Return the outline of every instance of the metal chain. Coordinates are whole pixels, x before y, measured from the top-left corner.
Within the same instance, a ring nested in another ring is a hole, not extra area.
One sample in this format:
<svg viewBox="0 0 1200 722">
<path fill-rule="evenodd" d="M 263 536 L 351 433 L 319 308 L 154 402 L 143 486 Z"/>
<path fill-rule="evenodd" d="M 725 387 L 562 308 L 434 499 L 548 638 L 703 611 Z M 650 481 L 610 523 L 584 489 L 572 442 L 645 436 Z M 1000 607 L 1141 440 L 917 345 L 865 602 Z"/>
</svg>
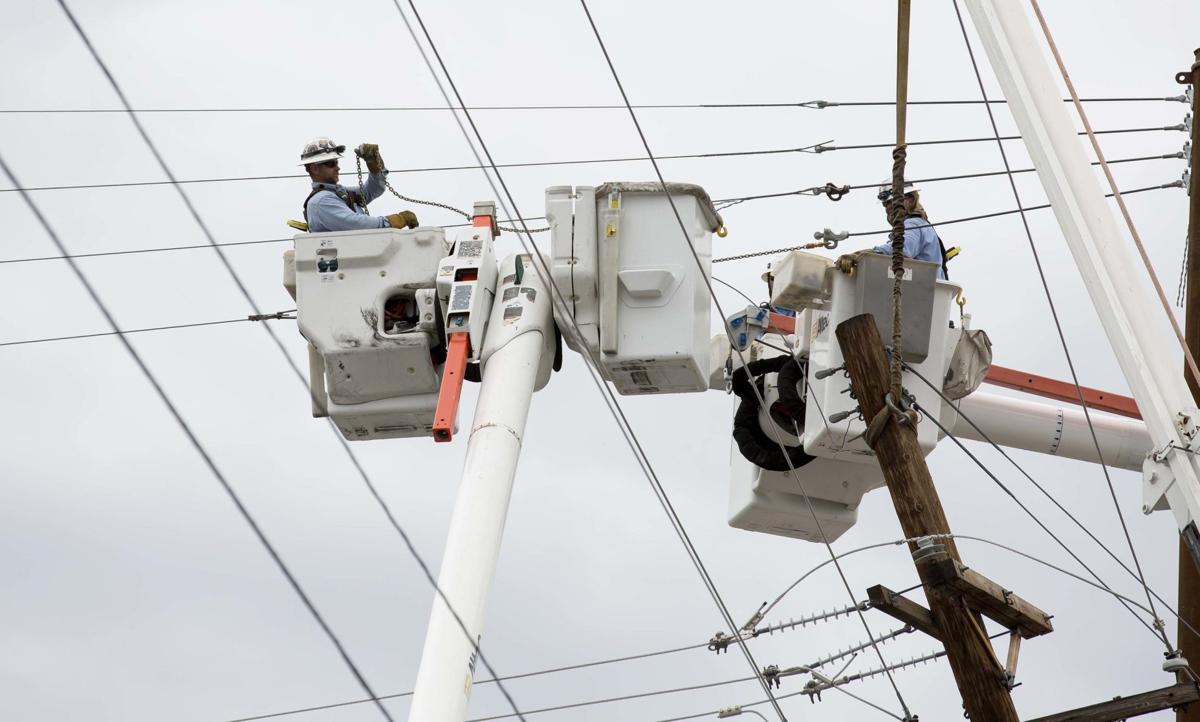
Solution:
<svg viewBox="0 0 1200 722">
<path fill-rule="evenodd" d="M 405 202 L 441 208 L 461 216 L 470 222 L 472 218 L 471 214 L 445 203 L 418 199 L 406 196 L 397 192 L 385 178 L 383 182 L 386 189 L 392 194 Z M 367 210 L 362 168 L 362 158 L 356 154 L 356 166 L 360 195 L 363 201 L 363 210 Z M 525 232 L 525 230 L 506 226 L 497 226 L 498 230 L 516 233 Z M 538 233 L 550 230 L 550 226 L 527 229 L 527 233 Z"/>
</svg>

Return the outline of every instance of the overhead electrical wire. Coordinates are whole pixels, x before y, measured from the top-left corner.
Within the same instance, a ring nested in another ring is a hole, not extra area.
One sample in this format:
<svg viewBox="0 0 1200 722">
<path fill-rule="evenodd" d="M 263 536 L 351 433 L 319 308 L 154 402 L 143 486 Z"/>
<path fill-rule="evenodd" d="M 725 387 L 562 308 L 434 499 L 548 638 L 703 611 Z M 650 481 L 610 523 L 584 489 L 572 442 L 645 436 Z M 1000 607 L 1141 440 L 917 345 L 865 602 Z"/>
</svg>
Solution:
<svg viewBox="0 0 1200 722">
<path fill-rule="evenodd" d="M 924 413 L 929 420 L 983 471 L 1002 492 L 1006 495 L 1040 528 L 1062 549 L 1100 584 L 1105 588 L 1111 590 L 1110 586 L 1064 541 L 1056 534 L 1026 505 L 1014 493 L 991 469 L 967 449 L 955 435 L 933 415 L 932 410 L 926 409 L 914 401 L 914 408 Z M 1157 640 L 1161 632 L 1141 618 L 1126 602 L 1118 600 Z M 1156 625 L 1159 621 L 1157 612 L 1152 612 Z M 1107 551 L 1107 546 L 1100 544 Z M 1134 575 L 1135 581 L 1140 578 Z"/>
<path fill-rule="evenodd" d="M 219 321 L 196 324 L 184 324 L 176 326 L 172 326 L 144 329 L 135 329 L 131 331 L 122 332 L 116 331 L 105 334 L 90 334 L 93 335 L 108 335 L 124 333 L 130 333 L 154 330 L 161 330 L 171 328 L 183 328 L 195 326 L 220 324 L 237 322 L 247 320 L 245 319 L 234 319 L 226 321 Z M 148 252 L 135 250 L 135 251 L 116 252 L 97 254 L 81 254 L 74 256 L 68 256 L 64 250 L 64 256 L 51 257 L 54 258 L 62 258 L 69 259 L 75 257 L 86 257 L 92 255 L 115 255 L 121 253 L 133 253 Z M 214 244 L 217 245 L 242 245 L 254 243 L 275 242 L 286 241 L 292 239 L 272 239 L 265 241 L 255 241 L 245 242 L 241 244 Z M 1152 100 L 1147 98 L 1139 99 L 1134 98 L 1132 99 L 1094 99 L 1097 100 Z M 1145 130 L 1158 130 L 1156 129 L 1135 129 L 1131 131 L 1110 131 L 1113 132 L 1139 132 Z M 39 340 L 24 342 L 14 342 L 0 345 L 13 345 L 23 343 L 38 342 Z M 951 142 L 974 142 L 969 140 L 965 139 L 964 140 L 948 141 Z M 149 249 L 152 250 L 176 250 L 180 248 L 189 248 L 187 247 L 179 247 L 176 249 Z M 667 107 L 665 106 L 632 106 L 635 107 Z M 628 106 L 607 106 L 614 108 L 625 108 Z M 102 111 L 105 112 L 130 112 L 128 111 Z M 712 157 L 713 154 L 708 154 L 700 157 Z M 845 103 L 841 105 L 853 105 L 856 103 Z M 21 189 L 3 189 L 8 191 L 19 190 Z M 86 336 L 78 336 L 76 337 L 66 337 L 69 338 L 80 338 Z M 1003 172 L 997 172 L 991 175 L 1003 174 Z M 697 106 L 700 107 L 720 107 L 718 106 Z M 769 152 L 789 152 L 787 151 L 766 151 Z M 55 340 L 57 339 L 43 339 L 40 341 Z M 178 183 L 185 183 L 191 181 L 178 181 Z M 586 161 L 589 162 L 608 162 L 606 161 Z M 665 156 L 664 159 L 669 159 L 671 156 Z M 17 182 L 14 178 L 12 183 L 17 184 Z M 753 679 L 749 677 L 744 680 L 746 681 Z M 14 112 L 12 111 L 0 111 L 1 112 Z M 1027 172 L 1025 171 L 1012 171 L 1015 172 Z M 841 149 L 847 149 L 850 147 L 844 147 Z M 884 103 L 872 103 L 875 104 L 886 104 Z M 134 112 L 145 112 L 143 111 L 131 111 Z M 649 160 L 655 159 L 650 156 Z M 920 102 L 915 102 L 914 104 L 920 104 Z M 960 102 L 958 101 L 947 101 L 950 102 Z M 740 154 L 729 154 L 732 155 L 742 155 Z M 832 103 L 828 105 L 838 105 Z M 631 160 L 640 160 L 638 159 L 628 159 Z M 492 166 L 483 166 L 487 168 Z M 34 191 L 39 189 L 30 189 Z M 1133 193 L 1138 191 L 1129 191 Z M 25 259 L 16 259 L 20 261 Z M 725 106 L 728 107 L 736 107 L 734 106 Z M 1110 161 L 1113 162 L 1121 162 L 1119 161 Z M 969 177 L 977 177 L 975 176 L 966 176 Z M 1150 190 L 1148 189 L 1139 189 L 1142 190 Z M 208 246 L 199 246 L 202 247 L 210 247 Z M 870 103 L 862 103 L 865 104 L 872 104 Z M 1169 98 L 1165 100 L 1171 100 Z"/>
<path fill-rule="evenodd" d="M 211 243 L 189 245 L 81 253 L 72 254 L 71 258 L 85 258 L 204 249 L 211 249 Z M 803 189 L 764 194 L 718 199 L 713 201 L 714 205 L 721 206 L 720 210 L 749 201 L 801 195 L 815 195 L 824 190 L 824 186 L 814 186 Z M 1007 175 L 1009 171 L 1001 170 L 917 179 L 907 182 L 919 184 Z M 216 243 L 219 248 L 293 242 L 293 236 L 245 241 Z M 1179 159 L 1184 157 L 1182 150 L 1174 153 L 1109 160 L 1108 164 L 1137 162 L 1167 159 Z M 46 256 L 0 259 L 0 264 L 36 262 L 61 260 L 63 256 Z M 845 186 L 850 190 L 879 188 L 880 183 Z M 442 228 L 466 227 L 469 223 L 442 224 Z M 537 221 L 546 220 L 545 215 L 519 219 L 526 221 Z M 1011 170 L 1012 174 L 1035 172 L 1033 168 Z M 514 219 L 498 219 L 499 223 L 514 223 Z M 1174 183 L 1165 187 L 1180 187 L 1182 183 Z"/>
<path fill-rule="evenodd" d="M 910 228 L 936 227 L 986 219 L 1050 208 L 1050 203 L 981 214 L 921 225 L 910 226 Z M 760 251 L 756 251 L 712 259 L 713 263 L 725 262 L 778 254 L 800 249 L 803 245 L 794 245 L 786 247 Z M 1128 195 L 1164 189 L 1182 187 L 1182 180 L 1168 183 L 1122 191 L 1122 195 Z M 882 230 L 850 232 L 847 237 L 860 237 L 890 233 L 890 229 L 880 229 Z"/>
<path fill-rule="evenodd" d="M 308 179 L 307 174 L 283 174 L 275 175 L 239 176 L 191 179 L 177 179 L 173 181 L 141 181 L 33 186 L 19 189 L 32 192 L 74 190 L 90 190 L 112 188 L 150 187 L 183 184 L 201 184 L 292 179 Z M 890 144 L 871 144 L 840 146 L 827 145 L 833 141 L 828 141 L 799 147 L 655 156 L 655 160 L 675 160 L 765 156 L 798 153 L 817 154 L 839 150 L 854 150 L 890 147 Z M 651 160 L 644 156 L 607 158 L 499 163 L 495 167 L 504 169 L 635 162 Z M 424 173 L 481 170 L 490 170 L 491 166 L 469 165 L 453 165 L 389 169 L 389 173 Z M 909 145 L 932 145 L 974 143 L 994 141 L 994 137 L 946 139 L 910 142 Z M 1107 130 L 1096 133 L 1133 133 L 1184 130 L 1184 125 L 1176 126 Z M 18 188 L 0 188 L 0 193 L 16 192 Z M 1006 136 L 1004 140 L 1020 139 L 1020 136 Z"/>
<path fill-rule="evenodd" d="M 712 649 L 711 641 L 654 651 L 567 665 L 529 672 L 508 675 L 501 681 L 509 681 L 639 660 L 699 649 Z M 785 622 L 774 623 L 755 630 L 755 636 L 768 635 L 837 618 L 850 612 L 849 608 L 815 614 Z M 222 722 L 250 722 L 362 704 L 372 701 L 369 697 L 352 700 L 313 706 L 226 720 Z M 383 700 L 412 696 L 413 691 L 379 696 Z M 474 681 L 474 686 L 496 682 L 494 678 Z M 900 596 L 919 587 L 918 586 L 895 592 Z M 826 657 L 824 663 L 838 659 L 837 653 Z M 870 607 L 869 601 L 863 601 L 858 606 Z M 530 709 L 527 714 L 535 711 Z"/>
<path fill-rule="evenodd" d="M 969 424 L 981 438 L 1002 456 L 1044 496 L 1066 516 L 1085 534 L 1137 582 L 1138 575 L 1124 562 L 1080 520 L 1063 505 L 1007 452 L 1000 446 L 977 424 L 938 388 L 913 367 L 908 368 L 915 376 L 938 395 L 946 405 L 954 406 L 956 414 Z M 1187 620 L 1180 617 L 1178 611 L 1150 586 L 1149 591 L 1172 615 L 1177 617 L 1195 635 L 1200 639 L 1200 631 L 1191 625 Z M 947 432 L 948 437 L 955 438 Z"/>
<path fill-rule="evenodd" d="M 1155 620 L 1155 626 L 1168 654 L 1175 653 L 1171 643 L 1160 623 L 1151 591 L 1147 583 L 1123 513 L 1119 503 L 1107 464 L 1103 461 L 1103 454 L 1082 389 L 1041 261 L 1025 212 L 1023 209 L 1020 213 L 1023 228 L 1033 255 L 1036 267 L 1068 367 L 1110 495 L 1117 516 L 1131 555 L 1140 582 Z M 952 4 L 978 85 L 981 97 L 987 100 L 987 92 L 969 38 L 959 5 L 958 0 L 952 0 Z M 997 146 L 1006 169 L 1010 167 L 1006 151 L 1000 140 L 998 127 L 991 105 L 984 105 L 997 141 Z M 1019 209 L 1022 205 L 1022 200 L 1014 179 L 1010 174 L 1008 178 L 1013 197 Z M 1105 160 L 1093 136 L 1092 141 L 1103 168 Z M 1120 206 L 1125 208 L 1114 181 L 1112 190 Z M 1175 321 L 1164 296 L 1163 301 L 1171 321 Z M 1085 119 L 1085 135 L 1092 136 L 1092 132 Z M 1195 371 L 1194 360 L 1191 367 Z M 1105 167 L 1106 175 L 1111 176 Z M 1200 384 L 1200 374 L 1197 379 Z"/>
<path fill-rule="evenodd" d="M 121 343 L 186 437 L 209 471 L 233 503 L 238 512 L 310 614 L 327 637 L 358 684 L 370 696 L 375 698 L 375 692 L 350 656 L 341 640 L 329 625 L 246 506 L 174 403 L 146 362 L 123 334 L 117 334 Z M 119 328 L 113 315 L 79 265 L 72 260 L 68 260 L 69 266 L 94 304 L 114 331 Z M 65 246 L 29 194 L 21 193 L 22 198 L 52 241 L 62 254 L 68 254 Z M 0 169 L 9 180 L 18 185 L 17 177 L 1 156 Z M 392 717 L 381 703 L 376 701 L 376 707 L 386 720 L 392 721 Z"/>
<path fill-rule="evenodd" d="M 973 535 L 952 533 L 930 535 L 868 545 L 844 554 L 852 553 L 889 546 L 898 546 L 923 540 L 947 538 L 972 541 L 998 548 L 1062 574 L 1104 593 L 1126 602 L 1140 609 L 1149 615 L 1155 616 L 1151 610 L 1137 601 L 1100 585 L 1039 557 L 1019 550 L 1011 546 L 985 538 Z M 716 712 L 712 711 L 692 715 L 661 720 L 656 722 L 680 722 L 687 720 L 713 716 Z M 798 692 L 777 695 L 775 699 L 784 699 L 805 693 L 806 689 Z M 764 704 L 766 699 L 740 705 L 746 707 Z M 895 668 L 899 669 L 913 664 L 912 660 L 896 664 Z M 992 638 L 1008 635 L 1010 631 L 1006 630 Z M 883 673 L 882 669 L 858 676 Z"/>
<path fill-rule="evenodd" d="M 702 279 L 721 318 L 727 318 L 709 277 L 708 269 L 694 246 L 675 201 L 669 191 L 664 177 L 627 94 L 600 32 L 591 13 L 586 0 L 580 0 L 580 4 L 595 37 L 614 82 L 626 107 L 646 153 L 650 161 L 681 232 L 684 244 L 691 254 Z M 782 443 L 777 443 L 792 476 L 804 497 L 817 529 L 852 602 L 854 595 L 844 571 L 839 563 L 810 498 L 794 467 L 788 454 Z M 888 674 L 889 680 L 906 718 L 911 718 L 911 713 L 894 679 Z M 745 356 L 734 342 L 732 330 L 726 321 L 725 330 L 733 349 L 737 351 L 743 365 L 747 364 Z M 761 411 L 767 411 L 767 405 L 756 384 L 749 384 Z M 875 638 L 866 619 L 860 609 L 858 615 L 869 639 Z M 871 644 L 882 665 L 887 665 L 877 644 Z M 779 438 L 780 432 L 769 412 L 767 415 L 776 431 L 775 438 Z M 780 719 L 786 719 L 777 703 L 772 704 Z M 770 699 L 770 685 L 765 685 Z"/>
<path fill-rule="evenodd" d="M 297 113 L 320 112 L 435 112 L 462 111 L 462 107 L 428 106 L 400 106 L 250 107 L 219 106 L 215 107 L 157 107 L 135 108 L 133 112 L 141 114 L 199 113 Z M 894 101 L 839 101 L 812 100 L 796 102 L 696 103 L 673 103 L 632 105 L 636 109 L 731 109 L 754 108 L 797 108 L 820 109 L 831 107 L 861 107 L 894 105 Z M 538 111 L 561 110 L 625 110 L 625 105 L 597 104 L 531 104 L 527 105 L 486 105 L 469 107 L 467 111 Z M 0 114 L 98 114 L 125 113 L 125 109 L 105 108 L 16 108 L 12 109 L 0 109 Z M 1112 97 L 1084 98 L 1082 102 L 1185 102 L 1184 96 L 1159 97 L 1144 96 L 1140 97 Z M 960 100 L 938 100 L 908 101 L 908 105 L 964 105 L 979 104 L 984 101 L 964 99 Z M 994 104 L 1005 104 L 1006 100 L 990 100 Z M 1071 98 L 1065 98 L 1063 102 L 1071 102 Z"/>
<path fill-rule="evenodd" d="M 714 205 L 720 206 L 720 210 L 749 201 L 801 195 L 816 196 L 827 192 L 829 186 L 812 186 L 805 188 L 788 191 L 714 200 Z M 1014 170 L 1002 170 L 951 175 L 906 180 L 907 184 L 919 185 L 940 182 L 1001 176 L 1035 172 L 1036 168 L 1025 168 Z M 1186 156 L 1183 150 L 1174 153 L 1109 160 L 1109 164 L 1140 162 L 1156 160 L 1182 159 Z M 886 187 L 889 183 L 874 183 L 848 184 L 842 187 L 848 192 L 861 189 L 870 190 Z M 1099 161 L 1090 163 L 1094 166 L 1100 166 Z"/>
<path fill-rule="evenodd" d="M 595 383 L 643 471 L 656 497 L 722 617 L 732 632 L 736 627 L 714 582 L 656 474 L 613 393 L 602 378 L 596 361 L 588 354 L 584 354 L 589 375 Z M 454 114 L 455 121 L 495 195 L 499 206 L 508 217 L 523 218 L 470 112 L 464 110 L 462 114 Z M 522 220 L 525 240 L 518 233 L 518 239 L 532 259 L 535 272 L 550 291 L 551 303 L 566 309 L 564 297 L 555 283 L 534 243 L 531 233 Z M 453 103 L 399 0 L 391 0 L 448 107 Z M 408 0 L 408 5 L 461 108 L 467 107 L 413 0 Z M 773 696 L 746 644 L 739 639 L 738 646 L 768 697 Z M 575 340 L 581 338 L 579 330 L 570 314 L 569 332 Z M 781 721 L 787 720 L 777 703 L 774 707 Z M 464 118 L 471 128 L 469 133 L 463 122 Z"/>
<path fill-rule="evenodd" d="M 0 347 L 15 346 L 81 339 L 169 330 L 223 325 L 250 321 L 247 317 L 242 318 L 151 327 L 108 331 L 64 336 L 40 338 L 5 342 L 0 342 Z"/>
<path fill-rule="evenodd" d="M 465 634 L 470 638 L 461 619 L 438 585 L 427 564 L 421 556 L 347 442 L 330 418 L 328 426 L 362 480 L 367 489 L 405 545 L 438 596 L 442 598 L 451 614 Z M 249 292 L 242 279 L 216 242 L 214 237 L 182 186 L 178 183 L 158 148 L 133 112 L 129 112 L 128 117 L 178 194 L 248 304 L 258 316 L 264 315 Z M 126 96 L 64 0 L 56 0 L 89 52 L 94 62 L 104 75 L 123 106 L 132 108 Z M 300 383 L 308 390 L 309 383 L 270 324 L 264 324 L 263 328 L 276 346 Z M 365 691 L 375 702 L 381 713 L 391 721 L 390 715 L 361 675 L 352 667 Z M 478 659 L 493 677 L 500 678 L 475 639 L 471 638 Z M 497 687 L 512 708 L 517 717 L 523 720 L 520 710 L 504 685 L 497 680 Z M 65 255 L 65 249 L 58 243 L 60 252 Z M 22 196 L 28 200 L 29 194 L 22 192 Z M 345 660 L 350 664 L 349 657 L 343 653 Z M 71 261 L 72 268 L 78 267 Z"/>
<path fill-rule="evenodd" d="M 171 328 L 184 328 L 198 326 L 239 322 L 247 319 L 233 319 L 226 321 L 220 321 L 192 324 L 184 324 L 175 326 L 171 326 L 143 329 L 136 329 L 122 332 L 118 331 L 108 332 L 104 334 L 91 334 L 83 336 L 67 337 L 65 338 L 79 338 L 96 335 L 120 335 L 124 333 L 133 333 L 146 331 L 170 329 Z M 84 257 L 92 255 L 114 255 L 118 253 L 132 253 L 147 252 L 145 251 L 134 251 L 118 252 L 99 254 L 82 254 L 74 256 L 68 255 L 64 249 L 63 250 L 60 244 L 60 251 L 61 249 L 64 255 L 52 258 L 59 258 L 68 259 L 76 257 Z M 716 683 L 708 685 L 702 685 L 697 687 L 685 688 L 681 688 L 681 690 L 674 690 L 677 691 L 702 688 L 710 686 L 714 686 L 717 684 L 727 684 L 738 681 L 748 681 L 754 679 L 753 677 L 748 677 L 740 680 L 733 680 L 728 682 Z M 13 342 L 0 345 L 13 345 L 23 343 L 29 343 L 53 340 L 59 340 L 57 339 L 43 339 L 39 340 L 20 342 Z M 276 239 L 265 241 L 256 241 L 246 242 L 242 244 L 213 244 L 216 245 L 243 245 L 251 243 L 278 242 Z M 1120 100 L 1152 100 L 1148 98 L 1139 99 L 1135 98 L 1129 99 L 1094 99 L 1097 100 L 1111 100 L 1115 101 Z M 1136 129 L 1132 131 L 1110 131 L 1113 132 L 1139 132 L 1143 130 L 1154 130 L 1152 129 Z M 681 107 L 679 106 L 632 106 L 635 107 Z M 15 185 L 19 185 L 16 180 L 10 173 L 10 178 Z M 959 140 L 957 141 L 948 141 L 951 142 L 974 142 L 967 140 Z M 625 108 L 628 106 L 607 106 L 614 108 Z M 127 111 L 102 111 L 105 112 L 129 112 Z M 153 250 L 177 250 L 175 249 L 150 249 Z M 722 107 L 720 106 L 696 106 L 699 107 Z M 844 103 L 843 105 L 855 105 L 855 103 Z M 4 189 L 8 191 L 19 190 L 19 188 L 15 189 Z M 862 103 L 865 104 L 886 104 L 884 103 Z M 519 715 L 504 715 L 504 717 L 515 716 L 520 716 Z M 713 157 L 710 155 L 706 155 L 698 157 Z M 292 240 L 290 239 L 277 239 L 283 241 Z M 997 172 L 992 175 L 997 175 L 1004 172 Z M 185 183 L 191 181 L 179 181 L 179 183 Z M 785 151 L 767 151 L 770 152 L 787 152 Z M 590 162 L 607 162 L 605 161 L 587 161 Z M 483 719 L 498 719 L 490 717 L 488 718 L 480 718 Z M 52 232 L 48 226 L 47 227 L 47 231 Z M 962 101 L 947 101 L 950 102 L 964 102 Z M 535 711 L 549 711 L 547 710 L 532 710 Z M 654 158 L 650 156 L 649 160 L 654 160 Z M 131 111 L 134 112 L 147 112 L 145 111 Z M 920 102 L 914 102 L 913 104 L 920 104 Z M 851 147 L 844 147 L 841 149 L 847 149 Z M 724 106 L 727 107 L 739 107 L 737 106 Z M 0 111 L 1 112 L 14 112 L 12 111 Z M 1012 171 L 1015 172 L 1027 172 L 1025 171 Z M 130 348 L 130 352 L 133 353 L 132 348 Z M 732 155 L 742 155 L 740 154 L 729 154 Z M 663 158 L 670 158 L 668 155 Z M 83 280 L 82 276 L 80 273 L 81 280 Z M 629 159 L 633 161 L 638 159 Z M 8 170 L 6 166 L 5 168 L 6 172 Z M 1133 193 L 1138 191 L 1129 191 Z M 210 246 L 201 246 L 205 248 Z M 170 402 L 163 398 L 169 404 Z M 180 421 L 181 425 L 183 423 L 181 419 Z M 591 702 L 590 704 L 595 704 L 595 702 Z M 831 105 L 839 105 L 837 104 L 828 104 Z M 1113 162 L 1121 162 L 1119 161 L 1110 161 Z M 966 176 L 969 177 L 977 177 L 975 176 Z M 1150 190 L 1148 189 L 1139 189 L 1142 190 Z M 80 32 L 82 35 L 82 31 L 80 28 Z M 968 103 L 972 101 L 964 101 Z M 998 101 L 990 101 L 994 103 Z M 188 247 L 180 247 L 184 249 Z M 704 645 L 696 645 L 700 647 Z M 633 695 L 636 697 L 641 695 Z M 363 700 L 367 702 L 371 700 Z M 73 17 L 71 22 L 74 22 Z M 175 180 L 170 182 L 175 183 Z M 32 202 L 29 203 L 32 207 Z M 35 212 L 40 216 L 35 209 Z M 257 719 L 255 718 L 247 718 L 250 719 Z M 64 11 L 66 8 L 64 4 Z M 1163 157 L 1169 157 L 1168 155 Z M 489 165 L 484 167 L 490 167 Z M 22 195 L 26 195 L 23 192 Z M 956 220 L 951 222 L 957 222 Z M 123 337 L 121 341 L 124 341 Z M 550 709 L 556 709 L 555 707 Z M 128 345 L 126 341 L 126 345 Z"/>
<path fill-rule="evenodd" d="M 747 677 L 708 683 L 679 687 L 634 694 L 563 704 L 540 709 L 528 710 L 528 714 L 576 709 L 584 707 L 699 690 L 753 681 L 755 677 Z M 853 646 L 851 651 L 843 651 L 828 655 L 812 663 L 802 666 L 808 671 L 812 671 L 852 654 L 870 645 L 867 641 Z M 884 643 L 901 635 L 915 631 L 910 625 L 874 638 L 873 643 Z M 493 722 L 497 720 L 511 718 L 510 714 L 503 714 L 472 718 L 465 722 Z M 897 719 L 903 719 L 881 708 L 876 708 Z"/>
<path fill-rule="evenodd" d="M 1132 239 L 1158 297 L 1165 315 L 1178 340 L 1183 357 L 1194 382 L 1200 388 L 1200 369 L 1168 299 L 1143 243 L 1141 236 L 1123 199 L 1098 140 L 1080 100 L 1037 0 L 1029 0 L 1042 29 L 1048 45 L 1059 69 L 1087 135 L 1130 233 Z M 1193 121 L 1189 113 L 1186 125 Z"/>
<path fill-rule="evenodd" d="M 905 144 L 909 146 L 941 145 L 998 141 L 1022 140 L 1021 135 L 1010 135 L 1012 136 L 966 138 L 956 139 L 944 139 L 929 141 L 910 141 Z M 1172 126 L 1150 127 L 1094 131 L 1098 134 L 1116 134 L 1167 131 L 1187 131 L 1185 124 L 1178 124 Z M 895 143 L 873 143 L 869 144 L 842 145 L 838 146 L 822 144 L 816 148 L 815 152 L 820 153 L 838 150 L 854 150 L 888 148 L 894 147 Z M 1080 136 L 1088 135 L 1085 131 L 1075 133 Z"/>
</svg>

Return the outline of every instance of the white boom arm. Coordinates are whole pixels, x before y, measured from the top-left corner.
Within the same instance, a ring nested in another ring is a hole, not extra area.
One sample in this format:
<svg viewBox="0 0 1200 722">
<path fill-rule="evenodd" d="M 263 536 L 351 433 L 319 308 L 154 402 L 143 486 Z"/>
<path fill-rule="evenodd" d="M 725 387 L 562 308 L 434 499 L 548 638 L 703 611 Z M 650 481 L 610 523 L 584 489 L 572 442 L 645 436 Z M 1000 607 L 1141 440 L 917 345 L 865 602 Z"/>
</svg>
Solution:
<svg viewBox="0 0 1200 722">
<path fill-rule="evenodd" d="M 478 661 L 478 644 L 481 637 L 487 596 L 493 579 L 532 394 L 547 380 L 555 342 L 550 297 L 532 269 L 523 276 L 515 269 L 521 258 L 510 255 L 501 265 L 501 279 L 484 342 L 482 382 L 438 582 L 442 595 L 435 596 L 409 715 L 411 722 L 463 722 Z"/>
<path fill-rule="evenodd" d="M 1200 542 L 1195 523 L 1200 516 L 1200 471 L 1194 453 L 1197 410 L 1182 375 L 1172 340 L 1153 319 L 1162 317 L 1131 244 L 1124 239 L 1084 153 L 1050 67 L 1026 13 L 1026 5 L 1008 0 L 966 0 L 967 6 L 1089 294 L 1143 416 L 1155 450 L 1143 465 L 1144 485 L 1143 512 L 1162 509 L 1166 500 L 1195 559 L 1200 559 Z"/>
<path fill-rule="evenodd" d="M 955 403 L 963 415 L 950 408 L 944 407 L 941 421 L 956 437 L 978 441 L 990 440 L 998 445 L 1095 463 L 1101 460 L 1082 410 L 1074 407 L 1066 407 L 1013 397 L 977 391 Z M 1092 413 L 1091 419 L 1104 464 L 1110 467 L 1138 471 L 1153 447 L 1142 421 L 1105 414 Z M 966 418 L 978 426 L 977 431 Z"/>
</svg>

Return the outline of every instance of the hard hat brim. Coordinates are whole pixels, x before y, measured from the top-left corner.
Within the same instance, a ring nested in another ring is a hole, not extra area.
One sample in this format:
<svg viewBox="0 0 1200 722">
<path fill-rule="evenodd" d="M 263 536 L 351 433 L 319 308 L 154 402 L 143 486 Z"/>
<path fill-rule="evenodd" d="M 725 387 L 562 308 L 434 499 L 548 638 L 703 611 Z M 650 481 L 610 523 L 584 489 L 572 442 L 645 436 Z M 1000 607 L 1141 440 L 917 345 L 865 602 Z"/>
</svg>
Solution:
<svg viewBox="0 0 1200 722">
<path fill-rule="evenodd" d="M 343 157 L 341 153 L 331 150 L 326 152 L 318 154 L 304 160 L 300 165 L 301 168 L 313 163 L 319 163 L 331 160 L 340 159 Z"/>
</svg>

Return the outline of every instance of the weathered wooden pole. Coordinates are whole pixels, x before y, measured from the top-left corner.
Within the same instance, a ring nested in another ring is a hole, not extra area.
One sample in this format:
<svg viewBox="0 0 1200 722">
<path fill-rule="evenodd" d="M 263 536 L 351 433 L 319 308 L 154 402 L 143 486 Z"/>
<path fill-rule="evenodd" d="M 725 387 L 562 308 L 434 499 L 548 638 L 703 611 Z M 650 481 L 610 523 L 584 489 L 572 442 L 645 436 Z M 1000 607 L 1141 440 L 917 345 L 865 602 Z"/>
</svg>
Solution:
<svg viewBox="0 0 1200 722">
<path fill-rule="evenodd" d="M 1196 110 L 1200 105 L 1195 99 L 1200 91 L 1200 49 L 1195 49 L 1195 61 L 1190 70 L 1179 73 L 1176 78 L 1179 83 L 1191 85 L 1193 93 L 1193 107 L 1189 199 L 1189 217 L 1187 239 L 1185 320 L 1184 325 L 1185 341 L 1194 356 L 1200 357 L 1200 192 L 1197 188 L 1200 183 L 1200 118 L 1196 118 Z M 1184 657 L 1194 664 L 1200 661 L 1200 639 L 1186 625 L 1200 630 L 1200 573 L 1182 538 L 1179 543 L 1178 602 L 1179 620 L 1177 624 L 1177 640 Z M 1177 722 L 1200 722 L 1200 705 L 1193 704 L 1178 709 Z M 1185 377 L 1195 400 L 1200 404 L 1200 388 L 1185 368 Z"/>
<path fill-rule="evenodd" d="M 969 609 L 960 596 L 937 584 L 932 564 L 917 562 L 917 569 L 966 711 L 973 722 L 1017 722 L 1018 718 L 1007 687 L 1005 670 L 997 658 L 978 616 Z M 873 445 L 904 533 L 909 538 L 950 532 L 950 528 L 913 428 L 890 421 L 876 439 Z M 853 390 L 864 418 L 869 421 L 884 407 L 888 386 L 888 360 L 873 316 L 867 314 L 854 317 L 840 324 L 836 330 Z M 960 562 L 954 539 L 940 540 L 950 558 Z"/>
</svg>

